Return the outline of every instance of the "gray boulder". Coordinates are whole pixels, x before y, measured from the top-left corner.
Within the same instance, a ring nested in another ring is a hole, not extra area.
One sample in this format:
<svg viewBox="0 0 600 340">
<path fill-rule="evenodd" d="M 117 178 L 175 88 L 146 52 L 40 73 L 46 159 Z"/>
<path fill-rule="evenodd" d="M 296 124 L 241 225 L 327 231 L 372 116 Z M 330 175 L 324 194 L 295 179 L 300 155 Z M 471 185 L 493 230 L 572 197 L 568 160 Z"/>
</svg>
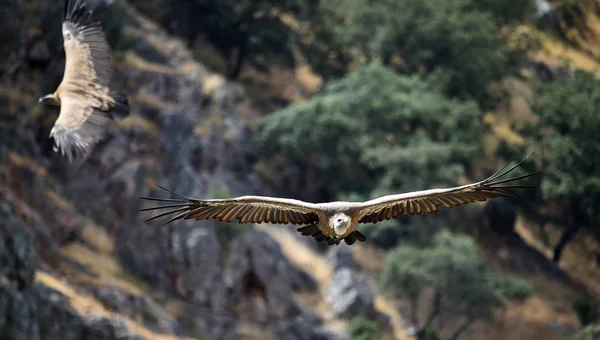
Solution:
<svg viewBox="0 0 600 340">
<path fill-rule="evenodd" d="M 341 332 L 324 329 L 309 319 L 299 316 L 289 321 L 284 322 L 275 328 L 270 339 L 277 340 L 344 340 L 348 339 L 347 335 Z"/>
<path fill-rule="evenodd" d="M 232 297 L 237 300 L 247 298 L 247 294 L 258 293 L 265 301 L 268 306 L 268 315 L 280 318 L 298 316 L 302 311 L 293 298 L 293 290 L 313 290 L 317 289 L 317 283 L 308 275 L 292 266 L 282 253 L 279 245 L 264 231 L 248 230 L 230 244 L 230 255 L 225 276 L 225 284 L 232 293 Z"/>
<path fill-rule="evenodd" d="M 350 318 L 358 316 L 365 316 L 372 315 L 374 311 L 375 290 L 372 284 L 366 276 L 349 268 L 342 268 L 334 273 L 332 278 L 327 288 L 327 293 L 336 316 L 344 318 Z"/>
<path fill-rule="evenodd" d="M 164 334 L 177 334 L 177 326 L 175 320 L 173 320 L 161 310 L 159 306 L 146 296 L 139 296 L 125 292 L 114 286 L 105 286 L 94 289 L 94 294 L 97 299 L 103 303 L 105 307 L 122 315 L 127 316 L 134 320 L 141 320 L 142 323 L 151 330 Z"/>
<path fill-rule="evenodd" d="M 37 257 L 33 243 L 23 222 L 16 217 L 11 207 L 6 203 L 0 201 L 0 333 L 3 339 L 30 339 L 34 340 L 39 339 L 38 322 L 36 307 L 35 290 L 33 286 Z M 0 190 L 0 198 L 2 194 Z"/>
<path fill-rule="evenodd" d="M 348 268 L 353 269 L 355 266 L 353 255 L 353 248 L 345 244 L 341 244 L 335 247 L 330 247 L 326 254 L 326 259 L 329 264 L 333 266 L 335 271 L 339 270 L 343 268 Z"/>
</svg>

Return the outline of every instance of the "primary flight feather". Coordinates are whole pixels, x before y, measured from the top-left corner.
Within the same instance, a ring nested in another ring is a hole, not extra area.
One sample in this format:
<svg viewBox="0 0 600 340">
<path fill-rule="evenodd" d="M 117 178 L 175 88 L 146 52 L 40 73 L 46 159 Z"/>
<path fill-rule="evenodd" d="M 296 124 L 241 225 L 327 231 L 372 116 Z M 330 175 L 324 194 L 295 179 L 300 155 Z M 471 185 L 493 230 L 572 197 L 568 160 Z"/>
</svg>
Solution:
<svg viewBox="0 0 600 340">
<path fill-rule="evenodd" d="M 523 160 L 507 170 L 508 163 L 489 178 L 479 182 L 451 188 L 426 190 L 386 196 L 364 202 L 332 202 L 316 204 L 292 199 L 258 196 L 244 196 L 228 199 L 213 199 L 203 200 L 186 197 L 159 186 L 161 188 L 181 198 L 179 199 L 167 199 L 140 197 L 142 199 L 153 201 L 172 202 L 168 205 L 141 209 L 143 211 L 169 209 L 165 212 L 146 220 L 148 221 L 168 215 L 174 215 L 163 224 L 182 219 L 208 220 L 215 219 L 225 223 L 236 220 L 240 223 L 276 223 L 305 225 L 297 229 L 303 235 L 310 235 L 320 242 L 326 241 L 330 245 L 338 245 L 343 239 L 349 246 L 358 241 L 365 241 L 366 237 L 356 229 L 359 224 L 374 223 L 398 217 L 438 212 L 440 207 L 451 208 L 474 202 L 481 202 L 493 198 L 504 196 L 513 196 L 505 190 L 520 188 L 535 188 L 532 186 L 511 184 L 512 182 L 532 176 L 536 173 L 505 179 L 500 178 L 513 171 Z"/>
<path fill-rule="evenodd" d="M 60 113 L 50 133 L 55 142 L 54 150 L 59 151 L 71 162 L 75 158 L 86 154 L 91 146 L 100 140 L 104 134 L 106 124 L 111 120 L 119 120 L 129 116 L 129 106 L 127 94 L 110 90 L 110 83 L 113 71 L 110 47 L 107 43 L 99 21 L 94 20 L 92 11 L 87 8 L 84 0 L 66 0 L 63 14 L 62 33 L 64 41 L 65 57 L 65 69 L 62 81 L 54 93 L 42 97 L 39 101 L 47 101 L 51 104 L 60 105 Z"/>
</svg>

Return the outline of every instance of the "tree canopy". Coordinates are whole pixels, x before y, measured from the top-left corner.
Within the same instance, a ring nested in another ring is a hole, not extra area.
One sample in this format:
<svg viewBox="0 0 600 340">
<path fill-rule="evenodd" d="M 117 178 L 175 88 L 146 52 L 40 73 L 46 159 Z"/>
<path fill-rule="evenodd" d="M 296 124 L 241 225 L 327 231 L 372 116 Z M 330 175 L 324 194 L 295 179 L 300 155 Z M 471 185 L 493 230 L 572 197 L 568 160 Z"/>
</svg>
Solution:
<svg viewBox="0 0 600 340">
<path fill-rule="evenodd" d="M 384 266 L 380 279 L 382 290 L 394 298 L 407 298 L 410 302 L 410 320 L 419 330 L 418 336 L 422 339 L 437 318 L 444 312 L 451 311 L 463 317 L 464 322 L 455 327 L 452 338 L 456 339 L 476 320 L 492 321 L 495 308 L 503 306 L 508 298 L 525 297 L 530 293 L 531 289 L 527 282 L 514 277 L 502 278 L 487 267 L 473 239 L 467 236 L 453 235 L 444 229 L 435 235 L 432 246 L 426 247 L 418 247 L 411 245 L 400 245 L 385 256 Z M 426 287 L 433 290 L 430 307 L 424 320 L 419 318 L 420 300 Z M 518 285 L 520 294 L 514 294 Z"/>
<path fill-rule="evenodd" d="M 380 339 L 382 335 L 378 328 L 376 323 L 372 321 L 362 317 L 356 317 L 351 319 L 349 325 L 349 340 L 363 340 Z"/>
<path fill-rule="evenodd" d="M 596 143 L 600 130 L 600 80 L 591 74 L 577 70 L 570 81 L 556 81 L 538 86 L 534 110 L 539 114 L 539 121 L 525 130 L 537 147 L 537 153 L 541 159 L 543 169 L 541 183 L 541 190 L 543 202 L 556 202 L 558 209 L 544 216 L 565 228 L 565 233 L 556 246 L 554 260 L 558 261 L 564 246 L 580 227 L 592 227 L 600 223 L 598 206 L 600 208 L 600 169 L 597 164 L 600 157 L 600 144 Z"/>
<path fill-rule="evenodd" d="M 600 324 L 592 324 L 583 328 L 575 334 L 574 339 L 575 340 L 594 340 L 600 338 Z"/>
<path fill-rule="evenodd" d="M 188 1 L 175 0 L 164 4 L 166 14 L 164 20 L 170 23 L 168 28 L 190 42 L 202 35 L 206 40 L 214 46 L 226 63 L 226 76 L 231 79 L 237 78 L 240 74 L 242 68 L 246 63 L 262 71 L 268 71 L 270 65 L 277 63 L 293 67 L 295 63 L 294 50 L 300 41 L 297 33 L 286 17 L 293 17 L 302 18 L 305 11 L 309 11 L 314 1 L 310 0 L 304 1 L 293 0 L 279 1 L 268 0 L 254 1 L 229 1 L 202 0 Z"/>
<path fill-rule="evenodd" d="M 478 152 L 481 129 L 480 119 L 481 113 L 475 103 L 447 99 L 432 86 L 417 76 L 403 76 L 378 63 L 373 63 L 328 84 L 322 93 L 305 102 L 289 106 L 264 118 L 259 127 L 260 148 L 267 154 L 276 153 L 283 155 L 289 168 L 310 159 L 310 166 L 318 169 L 319 175 L 315 180 L 317 187 L 324 189 L 337 187 L 345 194 L 355 193 L 364 197 L 450 184 L 454 184 L 457 177 L 464 174 L 474 154 Z"/>
<path fill-rule="evenodd" d="M 312 63 L 322 75 L 335 77 L 345 72 L 349 66 L 377 60 L 403 73 L 413 73 L 430 74 L 443 83 L 450 96 L 468 94 L 481 98 L 490 82 L 498 79 L 506 70 L 508 59 L 508 49 L 499 36 L 499 26 L 491 9 L 497 10 L 496 6 L 487 1 L 461 0 L 438 1 L 433 0 L 380 1 L 353 0 L 322 2 L 321 9 L 327 16 L 317 16 L 309 23 L 313 41 L 305 47 Z"/>
</svg>

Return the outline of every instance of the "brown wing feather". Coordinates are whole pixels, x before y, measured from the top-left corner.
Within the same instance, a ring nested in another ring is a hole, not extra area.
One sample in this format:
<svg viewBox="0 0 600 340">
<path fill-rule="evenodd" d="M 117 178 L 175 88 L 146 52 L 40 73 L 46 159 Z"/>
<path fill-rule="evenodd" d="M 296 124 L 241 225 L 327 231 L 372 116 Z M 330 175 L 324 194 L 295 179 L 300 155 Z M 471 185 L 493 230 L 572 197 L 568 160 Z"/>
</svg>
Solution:
<svg viewBox="0 0 600 340">
<path fill-rule="evenodd" d="M 65 73 L 63 82 L 77 80 L 84 80 L 96 84 L 101 87 L 108 87 L 112 76 L 112 61 L 110 48 L 106 40 L 99 21 L 93 19 L 92 12 L 86 8 L 85 0 L 72 0 L 66 2 L 62 29 L 66 59 Z"/>
<path fill-rule="evenodd" d="M 164 199 L 140 197 L 142 199 L 154 201 L 165 201 L 175 203 L 170 205 L 142 209 L 142 211 L 169 209 L 165 212 L 151 218 L 147 221 L 164 216 L 176 214 L 164 224 L 181 219 L 210 220 L 217 220 L 221 222 L 228 222 L 236 220 L 240 223 L 277 223 L 302 225 L 318 223 L 320 210 L 317 205 L 297 200 L 260 196 L 245 196 L 228 199 L 200 200 L 185 197 L 162 188 L 182 198 L 183 199 Z"/>
<path fill-rule="evenodd" d="M 50 137 L 53 137 L 55 141 L 55 150 L 60 151 L 62 155 L 67 157 L 70 163 L 75 158 L 85 155 L 88 151 L 91 145 L 95 143 L 101 139 L 104 133 L 104 128 L 109 120 L 107 114 L 91 106 L 80 98 L 66 95 L 62 97 L 60 113 L 58 118 L 50 133 Z"/>
<path fill-rule="evenodd" d="M 358 204 L 360 211 L 359 223 L 374 223 L 403 216 L 427 214 L 438 212 L 440 207 L 451 208 L 474 202 L 482 202 L 494 198 L 502 196 L 513 196 L 505 191 L 506 189 L 523 188 L 534 188 L 534 186 L 516 185 L 504 185 L 537 174 L 535 173 L 508 179 L 499 180 L 499 178 L 514 170 L 523 160 L 508 170 L 504 171 L 508 163 L 494 175 L 480 182 L 452 188 L 442 189 L 436 189 L 386 196 Z"/>
</svg>

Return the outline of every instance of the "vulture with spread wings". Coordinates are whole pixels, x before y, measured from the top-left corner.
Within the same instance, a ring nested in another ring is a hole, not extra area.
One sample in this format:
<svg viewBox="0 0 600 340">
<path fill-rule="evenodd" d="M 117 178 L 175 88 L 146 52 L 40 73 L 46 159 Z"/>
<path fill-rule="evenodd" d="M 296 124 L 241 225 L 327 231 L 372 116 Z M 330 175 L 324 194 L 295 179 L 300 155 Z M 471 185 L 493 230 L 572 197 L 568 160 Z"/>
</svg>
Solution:
<svg viewBox="0 0 600 340">
<path fill-rule="evenodd" d="M 141 209 L 141 211 L 167 209 L 169 210 L 149 219 L 145 222 L 164 216 L 176 214 L 163 224 L 182 219 L 208 220 L 215 219 L 221 222 L 236 220 L 240 223 L 276 223 L 304 225 L 297 229 L 303 235 L 310 235 L 320 242 L 326 241 L 330 245 L 337 245 L 343 240 L 349 245 L 354 244 L 356 240 L 364 242 L 367 238 L 356 229 L 360 223 L 375 223 L 397 217 L 438 212 L 440 207 L 451 208 L 474 202 L 480 202 L 502 196 L 515 197 L 505 190 L 519 188 L 534 188 L 534 186 L 511 184 L 512 182 L 532 176 L 536 173 L 505 179 L 500 179 L 522 163 L 524 158 L 521 162 L 507 169 L 508 163 L 490 177 L 480 182 L 451 188 L 426 190 L 385 196 L 364 202 L 332 202 L 316 204 L 292 199 L 258 196 L 245 196 L 228 199 L 216 199 L 200 200 L 183 196 L 159 186 L 182 199 L 139 198 L 153 201 L 172 202 L 168 205 Z"/>
<path fill-rule="evenodd" d="M 41 97 L 38 101 L 60 106 L 60 113 L 49 135 L 55 140 L 54 151 L 60 151 L 71 162 L 76 157 L 86 154 L 90 147 L 103 137 L 106 124 L 111 120 L 119 120 L 129 116 L 129 106 L 127 94 L 110 90 L 110 83 L 112 75 L 112 60 L 109 48 L 99 22 L 94 20 L 92 11 L 87 9 L 84 0 L 66 0 L 64 7 L 62 29 L 66 61 L 64 75 L 62 81 L 54 93 Z"/>
</svg>

